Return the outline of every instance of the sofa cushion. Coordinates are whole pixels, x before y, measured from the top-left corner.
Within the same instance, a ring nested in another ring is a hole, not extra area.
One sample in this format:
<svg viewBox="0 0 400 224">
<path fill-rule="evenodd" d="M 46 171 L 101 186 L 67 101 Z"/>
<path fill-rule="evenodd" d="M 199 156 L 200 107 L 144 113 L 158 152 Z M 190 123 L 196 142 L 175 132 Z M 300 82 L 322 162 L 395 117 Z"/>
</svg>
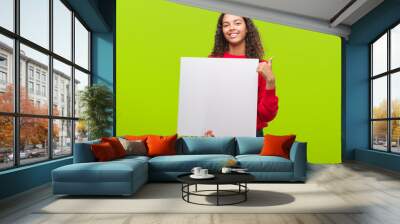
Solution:
<svg viewBox="0 0 400 224">
<path fill-rule="evenodd" d="M 209 154 L 207 155 L 185 155 L 163 156 L 155 157 L 149 160 L 149 170 L 153 172 L 156 171 L 160 171 L 167 172 L 171 171 L 178 172 L 191 172 L 192 167 L 202 167 L 214 172 L 218 171 L 226 164 L 229 159 L 236 159 L 230 155 L 221 155 Z"/>
<path fill-rule="evenodd" d="M 146 141 L 148 149 L 148 156 L 155 157 L 153 156 L 171 155 L 175 155 L 176 153 L 176 144 L 177 134 L 170 136 L 148 136 Z"/>
<path fill-rule="evenodd" d="M 236 155 L 251 154 L 259 154 L 263 146 L 264 142 L 264 137 L 236 137 L 236 143 L 237 141 L 236 148 Z"/>
<path fill-rule="evenodd" d="M 234 138 L 230 137 L 182 137 L 180 145 L 177 154 L 191 155 L 208 154 L 217 154 L 234 155 L 235 151 L 235 145 Z"/>
<path fill-rule="evenodd" d="M 292 145 L 295 140 L 296 136 L 295 135 L 277 136 L 268 134 L 264 136 L 264 144 L 262 149 L 260 153 L 260 155 L 265 156 L 280 156 L 289 159 L 290 149 Z"/>
<path fill-rule="evenodd" d="M 291 160 L 286 159 L 282 157 L 274 156 L 270 156 L 250 155 L 239 155 L 235 157 L 238 161 L 241 168 L 247 168 L 249 172 L 292 172 L 293 170 L 293 164 Z"/>
<path fill-rule="evenodd" d="M 81 163 L 72 164 L 60 167 L 52 171 L 53 181 L 64 182 L 127 182 L 132 181 L 132 177 L 134 172 L 142 172 L 145 166 L 147 166 L 146 162 L 136 159 L 131 159 L 130 161 L 124 160 L 117 160 L 105 162 L 101 162 Z M 143 175 L 147 175 L 149 174 L 143 172 Z"/>
<path fill-rule="evenodd" d="M 143 156 L 147 155 L 147 151 L 146 144 L 144 141 L 140 140 L 128 140 L 123 138 L 119 138 L 120 141 L 124 148 L 126 152 L 126 155 L 138 155 Z"/>
<path fill-rule="evenodd" d="M 104 137 L 100 139 L 102 140 L 100 141 L 104 142 L 108 142 L 112 147 L 114 151 L 117 158 L 121 158 L 125 156 L 126 156 L 126 152 L 123 146 L 117 137 Z"/>
<path fill-rule="evenodd" d="M 101 162 L 104 161 L 109 161 L 115 159 L 119 157 L 115 154 L 115 151 L 110 143 L 106 142 L 104 142 L 97 144 L 93 144 L 91 145 L 91 149 L 96 159 L 96 160 Z"/>
<path fill-rule="evenodd" d="M 73 162 L 76 163 L 94 162 L 97 160 L 96 159 L 92 151 L 91 150 L 91 145 L 94 144 L 99 144 L 101 141 L 98 139 L 96 140 L 84 142 L 75 143 L 74 151 L 73 156 Z"/>
<path fill-rule="evenodd" d="M 119 160 L 119 162 L 123 161 L 124 162 L 128 162 L 128 163 L 132 161 L 136 160 L 144 162 L 149 162 L 147 161 L 151 158 L 146 156 L 133 155 L 129 155 L 131 156 L 126 156 L 126 157 L 115 160 L 112 161 L 114 162 L 118 162 Z"/>
</svg>

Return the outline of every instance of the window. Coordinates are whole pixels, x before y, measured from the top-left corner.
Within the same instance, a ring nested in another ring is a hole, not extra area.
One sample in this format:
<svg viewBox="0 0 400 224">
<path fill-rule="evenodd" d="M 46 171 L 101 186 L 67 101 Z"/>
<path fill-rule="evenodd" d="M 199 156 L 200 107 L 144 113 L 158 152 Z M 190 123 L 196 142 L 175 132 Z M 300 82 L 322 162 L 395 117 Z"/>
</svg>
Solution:
<svg viewBox="0 0 400 224">
<path fill-rule="evenodd" d="M 7 59 L 5 55 L 0 55 L 0 67 L 7 67 Z"/>
<path fill-rule="evenodd" d="M 49 148 L 47 132 L 48 132 L 48 119 L 27 117 L 21 117 L 20 120 L 20 127 L 19 125 L 20 133 L 20 137 L 19 141 L 20 145 L 19 149 L 20 163 L 22 165 L 45 160 L 49 159 Z M 35 133 L 35 138 L 32 137 L 32 133 Z M 38 100 L 35 104 L 41 104 Z"/>
<path fill-rule="evenodd" d="M 13 66 L 11 65 L 13 56 L 14 46 L 13 40 L 0 33 L 0 112 L 9 112 L 9 113 L 14 111 L 14 97 L 13 90 L 14 92 L 13 75 Z M 3 3 L 0 0 L 0 8 Z M 2 145 L 0 141 L 0 149 L 1 151 Z M 1 7 L 0 12 L 1 14 L 3 10 Z M 2 20 L 2 15 L 0 15 L 0 20 Z M 0 165 L 0 170 L 2 166 Z M 1 165 L 1 161 L 0 159 L 0 163 Z M 1 135 L 0 138 L 1 140 Z"/>
<path fill-rule="evenodd" d="M 22 36 L 39 45 L 47 49 L 49 48 L 49 13 L 44 13 L 49 11 L 49 0 L 34 0 L 36 1 L 28 0 L 20 0 L 20 32 Z"/>
<path fill-rule="evenodd" d="M 65 120 L 55 119 L 57 120 L 53 120 L 53 136 L 58 136 L 55 138 L 53 138 L 53 142 L 54 148 L 53 153 L 53 157 L 58 157 L 62 156 L 69 155 L 71 154 L 72 146 L 71 148 L 72 142 L 72 124 L 71 120 Z"/>
<path fill-rule="evenodd" d="M 53 89 L 56 96 L 54 97 L 58 100 L 58 96 L 59 92 L 61 94 L 60 99 L 63 104 L 64 102 L 64 95 L 71 95 L 72 93 L 70 89 L 65 89 L 64 84 L 68 83 L 72 84 L 72 70 L 71 66 L 65 64 L 55 59 L 53 61 L 54 68 L 53 71 L 54 82 L 53 85 Z M 61 116 L 65 116 L 72 117 L 72 109 L 70 106 L 66 108 L 65 115 L 63 112 Z M 59 108 L 57 108 L 53 110 L 53 114 L 60 114 Z M 58 101 L 54 101 L 53 103 L 53 107 L 57 105 L 54 105 L 59 103 Z M 69 99 L 66 99 L 71 101 L 67 103 L 70 105 L 72 104 L 72 99 L 73 98 Z"/>
<path fill-rule="evenodd" d="M 29 66 L 29 71 L 28 72 L 30 81 L 31 80 L 35 79 L 34 78 L 34 76 L 33 67 L 31 66 Z"/>
<path fill-rule="evenodd" d="M 391 56 L 390 55 L 391 61 L 391 69 L 395 69 L 400 67 L 400 24 L 393 28 L 390 33 L 391 35 L 390 41 L 391 39 L 390 47 L 391 45 L 391 52 L 390 50 Z"/>
<path fill-rule="evenodd" d="M 371 76 L 370 74 L 371 92 L 371 142 L 370 144 L 372 149 L 377 150 L 394 153 L 400 153 L 400 24 L 388 30 L 382 35 L 370 44 L 371 60 Z"/>
<path fill-rule="evenodd" d="M 14 0 L 1 0 L 0 3 L 0 26 L 11 31 L 14 31 L 14 19 L 13 21 L 14 15 Z"/>
<path fill-rule="evenodd" d="M 42 85 L 42 90 L 41 88 L 42 92 L 41 90 L 42 93 L 42 96 L 46 97 L 46 86 Z"/>
<path fill-rule="evenodd" d="M 40 81 L 40 70 L 38 69 L 36 69 L 36 80 L 39 81 Z"/>
<path fill-rule="evenodd" d="M 0 72 L 0 84 L 5 85 L 6 85 L 7 81 L 7 74 L 5 72 L 1 71 Z"/>
<path fill-rule="evenodd" d="M 40 84 L 36 84 L 36 95 L 40 95 Z"/>
<path fill-rule="evenodd" d="M 76 70 L 75 73 L 75 117 L 80 117 L 81 112 L 80 103 L 80 97 L 81 93 L 89 84 L 89 74 L 87 74 L 78 70 Z"/>
<path fill-rule="evenodd" d="M 0 115 L 0 124 L 2 125 L 0 130 L 0 134 L 2 137 L 0 141 L 0 170 L 10 168 L 14 166 L 14 150 L 13 152 L 14 144 L 14 134 L 13 129 L 14 131 L 14 126 L 13 117 L 11 116 L 6 116 Z"/>
<path fill-rule="evenodd" d="M 80 113 L 74 112 L 79 107 L 74 107 L 79 99 L 75 94 L 90 83 L 90 32 L 85 24 L 78 17 L 66 1 L 58 0 L 0 0 L 0 64 L 0 170 L 10 169 L 25 165 L 72 155 L 74 143 L 77 135 L 81 141 L 87 139 L 87 132 L 86 125 L 79 118 Z M 19 86 L 15 89 L 15 78 L 17 78 Z M 19 57 L 19 62 L 13 59 Z M 14 24 L 14 20 L 20 22 Z M 14 134 L 14 129 L 18 130 Z"/>
<path fill-rule="evenodd" d="M 76 64 L 77 64 L 86 69 L 89 69 L 89 33 L 80 21 L 76 18 L 75 19 L 75 60 Z"/>
<path fill-rule="evenodd" d="M 29 81 L 28 84 L 28 90 L 29 94 L 33 94 L 34 92 L 34 85 L 32 81 Z"/>
<path fill-rule="evenodd" d="M 72 25 L 71 21 L 72 17 L 72 12 L 59 0 L 53 0 L 53 19 L 54 27 L 53 25 L 54 47 L 54 52 L 67 59 L 71 61 L 72 35 Z"/>
</svg>

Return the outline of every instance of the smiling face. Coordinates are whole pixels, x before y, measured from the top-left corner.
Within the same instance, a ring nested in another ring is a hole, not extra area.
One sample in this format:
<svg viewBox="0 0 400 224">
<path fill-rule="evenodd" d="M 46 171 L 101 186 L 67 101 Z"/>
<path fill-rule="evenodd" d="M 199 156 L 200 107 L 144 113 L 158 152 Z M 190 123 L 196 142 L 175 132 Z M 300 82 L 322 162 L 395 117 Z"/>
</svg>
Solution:
<svg viewBox="0 0 400 224">
<path fill-rule="evenodd" d="M 243 17 L 233 15 L 229 14 L 225 14 L 222 21 L 222 29 L 225 39 L 231 44 L 236 45 L 240 43 L 245 40 L 245 39 L 247 32 L 246 24 L 243 18 Z"/>
</svg>

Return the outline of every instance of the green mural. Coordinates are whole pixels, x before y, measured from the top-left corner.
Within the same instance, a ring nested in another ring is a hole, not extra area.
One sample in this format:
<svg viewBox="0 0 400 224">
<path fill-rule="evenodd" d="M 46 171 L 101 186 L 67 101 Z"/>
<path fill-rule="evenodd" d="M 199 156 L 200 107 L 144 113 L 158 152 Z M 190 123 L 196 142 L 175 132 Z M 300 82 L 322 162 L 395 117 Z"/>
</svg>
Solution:
<svg viewBox="0 0 400 224">
<path fill-rule="evenodd" d="M 179 78 L 179 65 L 181 57 L 206 57 L 211 53 L 219 13 L 182 5 L 162 0 L 138 0 L 134 1 L 117 1 L 116 65 L 116 117 L 117 135 L 134 134 L 159 134 L 168 135 L 176 133 L 177 125 Z M 339 37 L 256 20 L 254 20 L 262 39 L 267 58 L 273 56 L 273 67 L 276 78 L 276 89 L 279 100 L 279 109 L 277 117 L 265 128 L 264 132 L 278 135 L 297 134 L 297 141 L 308 142 L 308 161 L 312 163 L 341 163 L 341 41 Z"/>
</svg>

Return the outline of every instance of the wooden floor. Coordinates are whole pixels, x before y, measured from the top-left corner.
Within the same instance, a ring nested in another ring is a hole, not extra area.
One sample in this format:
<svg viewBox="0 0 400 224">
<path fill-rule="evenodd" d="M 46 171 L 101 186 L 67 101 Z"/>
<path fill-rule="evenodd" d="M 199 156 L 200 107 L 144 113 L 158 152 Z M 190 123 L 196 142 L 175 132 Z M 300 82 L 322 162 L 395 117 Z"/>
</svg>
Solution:
<svg viewBox="0 0 400 224">
<path fill-rule="evenodd" d="M 316 183 L 331 191 L 350 203 L 354 201 L 366 204 L 361 213 L 351 214 L 240 214 L 127 214 L 37 214 L 32 212 L 37 208 L 55 199 L 51 193 L 50 186 L 46 185 L 0 202 L 0 223 L 13 223 L 46 224 L 55 223 L 59 224 L 66 223 L 80 223 L 131 224 L 135 223 L 142 224 L 177 224 L 181 223 L 204 224 L 218 224 L 222 223 L 237 224 L 242 223 L 249 224 L 270 223 L 302 223 L 306 224 L 321 223 L 359 223 L 400 224 L 400 174 L 387 171 L 357 163 L 347 163 L 336 165 L 310 165 L 308 183 Z"/>
</svg>

